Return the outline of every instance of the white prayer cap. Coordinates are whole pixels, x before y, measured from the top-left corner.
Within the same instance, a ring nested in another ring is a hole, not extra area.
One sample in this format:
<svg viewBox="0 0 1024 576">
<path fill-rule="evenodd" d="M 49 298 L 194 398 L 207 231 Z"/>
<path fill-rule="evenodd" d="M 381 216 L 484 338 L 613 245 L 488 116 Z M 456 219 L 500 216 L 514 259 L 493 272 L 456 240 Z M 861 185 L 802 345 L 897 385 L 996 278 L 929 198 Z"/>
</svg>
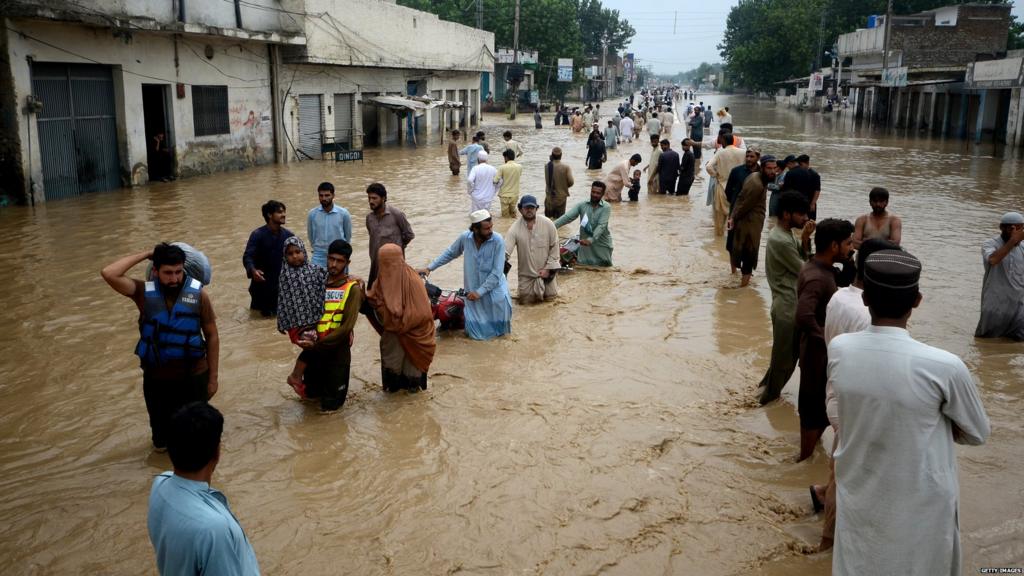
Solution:
<svg viewBox="0 0 1024 576">
<path fill-rule="evenodd" d="M 482 222 L 491 218 L 491 216 L 488 210 L 483 209 L 472 212 L 470 215 L 471 224 L 474 224 Z"/>
<path fill-rule="evenodd" d="M 1002 217 L 1000 223 L 1002 225 L 1015 225 L 1024 224 L 1024 215 L 1017 212 L 1006 212 Z"/>
<path fill-rule="evenodd" d="M 488 159 L 488 152 L 482 150 L 478 152 L 477 157 L 478 162 L 486 162 Z"/>
</svg>

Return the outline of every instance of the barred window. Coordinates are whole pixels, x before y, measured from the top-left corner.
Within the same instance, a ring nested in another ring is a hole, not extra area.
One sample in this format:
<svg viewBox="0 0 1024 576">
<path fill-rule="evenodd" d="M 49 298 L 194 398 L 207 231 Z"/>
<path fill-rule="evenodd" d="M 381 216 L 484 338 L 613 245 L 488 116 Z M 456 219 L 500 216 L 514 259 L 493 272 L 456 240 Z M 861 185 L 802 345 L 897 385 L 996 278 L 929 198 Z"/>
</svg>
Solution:
<svg viewBox="0 0 1024 576">
<path fill-rule="evenodd" d="M 230 130 L 227 86 L 207 86 L 193 85 L 192 90 L 192 100 L 195 137 L 202 136 L 224 134 L 229 134 Z"/>
</svg>

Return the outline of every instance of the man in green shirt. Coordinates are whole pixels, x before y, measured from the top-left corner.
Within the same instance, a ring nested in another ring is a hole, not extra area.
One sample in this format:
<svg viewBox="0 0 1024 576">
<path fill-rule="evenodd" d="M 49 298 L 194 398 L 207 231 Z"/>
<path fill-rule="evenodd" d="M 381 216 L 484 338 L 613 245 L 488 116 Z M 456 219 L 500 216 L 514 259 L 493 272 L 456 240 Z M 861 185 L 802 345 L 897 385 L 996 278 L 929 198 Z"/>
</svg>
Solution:
<svg viewBox="0 0 1024 576">
<path fill-rule="evenodd" d="M 602 181 L 596 181 L 592 184 L 589 202 L 580 202 L 555 221 L 555 227 L 559 228 L 579 218 L 580 222 L 580 248 L 577 263 L 584 265 L 603 267 L 612 267 L 612 258 L 613 244 L 609 226 L 611 210 L 610 204 L 603 200 L 606 186 Z"/>
<path fill-rule="evenodd" d="M 796 192 L 786 192 L 780 198 L 778 204 L 778 222 L 768 235 L 765 262 L 767 279 L 772 292 L 771 317 L 773 329 L 773 343 L 770 367 L 759 385 L 760 403 L 764 405 L 778 398 L 794 371 L 799 353 L 799 339 L 795 323 L 798 275 L 810 252 L 810 239 L 816 223 L 807 220 L 808 204 L 805 198 Z M 801 242 L 797 242 L 792 230 L 802 228 Z"/>
<path fill-rule="evenodd" d="M 517 218 L 517 203 L 520 192 L 520 180 L 522 172 L 522 166 L 515 161 L 516 153 L 510 146 L 503 153 L 505 163 L 498 168 L 493 178 L 493 184 L 500 184 L 498 195 L 501 203 L 501 215 L 513 218 Z"/>
</svg>

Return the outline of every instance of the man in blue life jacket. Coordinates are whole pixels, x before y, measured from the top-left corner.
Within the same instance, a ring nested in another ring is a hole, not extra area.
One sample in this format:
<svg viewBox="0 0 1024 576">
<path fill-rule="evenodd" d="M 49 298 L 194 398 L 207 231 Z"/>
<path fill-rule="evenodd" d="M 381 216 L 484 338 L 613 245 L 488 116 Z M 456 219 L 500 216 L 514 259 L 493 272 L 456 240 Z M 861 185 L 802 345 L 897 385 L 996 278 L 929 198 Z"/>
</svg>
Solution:
<svg viewBox="0 0 1024 576">
<path fill-rule="evenodd" d="M 115 291 L 132 299 L 140 311 L 139 323 L 140 337 L 136 350 L 143 372 L 143 390 L 150 421 L 154 448 L 159 451 L 166 450 L 168 429 L 171 417 L 181 407 L 191 402 L 208 400 L 216 393 L 218 386 L 219 340 L 215 316 L 210 299 L 199 280 L 191 278 L 184 273 L 185 253 L 181 248 L 163 242 L 152 250 L 123 257 L 102 269 L 101 276 Z M 126 277 L 130 268 L 150 258 L 156 273 L 155 280 L 143 281 Z"/>
</svg>

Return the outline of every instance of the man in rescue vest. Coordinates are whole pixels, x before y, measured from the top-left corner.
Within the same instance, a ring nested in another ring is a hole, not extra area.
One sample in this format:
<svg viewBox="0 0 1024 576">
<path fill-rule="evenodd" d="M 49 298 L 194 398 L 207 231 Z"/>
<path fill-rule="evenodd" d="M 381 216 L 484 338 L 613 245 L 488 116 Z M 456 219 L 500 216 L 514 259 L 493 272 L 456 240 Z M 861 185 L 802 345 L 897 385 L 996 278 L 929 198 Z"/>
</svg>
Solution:
<svg viewBox="0 0 1024 576">
<path fill-rule="evenodd" d="M 132 299 L 140 311 L 139 323 L 140 337 L 136 350 L 143 372 L 143 390 L 150 421 L 154 448 L 159 451 L 166 450 L 168 429 L 171 417 L 180 407 L 195 401 L 207 401 L 218 390 L 219 338 L 212 304 L 200 281 L 184 273 L 185 253 L 179 246 L 163 243 L 149 251 L 123 257 L 105 267 L 101 272 L 102 277 L 117 292 Z M 156 278 L 146 282 L 126 277 L 128 270 L 147 259 L 152 259 Z"/>
<path fill-rule="evenodd" d="M 307 366 L 301 376 L 304 387 L 304 393 L 307 398 L 319 398 L 322 411 L 336 411 L 343 405 L 347 396 L 350 372 L 352 332 L 356 322 L 363 297 L 363 289 L 359 281 L 350 278 L 346 271 L 349 265 L 352 252 L 351 244 L 343 240 L 335 240 L 329 245 L 327 258 L 328 272 L 323 314 L 317 326 L 317 341 L 299 340 L 298 345 L 304 348 L 298 359 Z"/>
</svg>

